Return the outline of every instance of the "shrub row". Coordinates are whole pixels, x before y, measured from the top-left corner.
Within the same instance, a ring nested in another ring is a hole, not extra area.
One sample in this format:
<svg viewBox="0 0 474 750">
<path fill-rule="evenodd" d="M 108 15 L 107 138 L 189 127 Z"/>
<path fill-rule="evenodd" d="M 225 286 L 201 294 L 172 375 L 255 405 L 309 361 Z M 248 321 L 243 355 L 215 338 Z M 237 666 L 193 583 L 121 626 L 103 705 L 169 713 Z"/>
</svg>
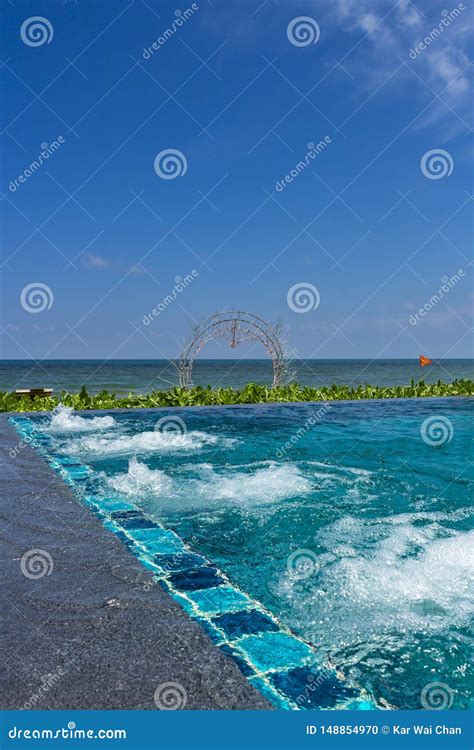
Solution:
<svg viewBox="0 0 474 750">
<path fill-rule="evenodd" d="M 229 388 L 215 388 L 198 386 L 188 389 L 177 387 L 167 391 L 154 391 L 145 395 L 129 393 L 126 397 L 118 396 L 105 390 L 96 394 L 89 395 L 84 387 L 77 393 L 64 392 L 58 397 L 37 398 L 31 399 L 27 397 L 18 398 L 9 392 L 0 392 L 0 411 L 11 412 L 51 410 L 60 403 L 78 410 L 123 408 L 170 407 L 287 402 L 297 402 L 403 398 L 469 396 L 474 394 L 474 381 L 466 379 L 456 380 L 452 383 L 438 382 L 434 384 L 426 384 L 423 380 L 416 382 L 412 379 L 409 385 L 385 387 L 368 385 L 353 387 L 342 385 L 335 385 L 320 388 L 303 386 L 294 383 L 276 388 L 272 388 L 264 385 L 249 384 L 239 391 Z"/>
</svg>

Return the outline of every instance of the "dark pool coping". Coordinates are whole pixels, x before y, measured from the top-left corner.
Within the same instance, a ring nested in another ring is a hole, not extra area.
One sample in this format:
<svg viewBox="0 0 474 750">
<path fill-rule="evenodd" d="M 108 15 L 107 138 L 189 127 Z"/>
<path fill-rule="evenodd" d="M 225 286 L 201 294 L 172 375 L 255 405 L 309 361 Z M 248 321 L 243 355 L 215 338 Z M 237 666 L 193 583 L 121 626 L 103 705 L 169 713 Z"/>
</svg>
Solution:
<svg viewBox="0 0 474 750">
<path fill-rule="evenodd" d="M 185 709 L 272 709 L 271 705 L 243 676 L 233 661 L 224 656 L 204 632 L 161 587 L 154 584 L 151 575 L 113 533 L 108 531 L 89 509 L 79 504 L 70 489 L 35 450 L 24 443 L 8 421 L 9 413 L 0 415 L 0 533 L 1 557 L 5 569 L 0 586 L 5 622 L 1 662 L 0 709 L 156 709 L 154 697 L 158 687 L 173 683 L 167 695 L 186 696 Z M 22 573 L 20 562 L 24 554 L 32 549 L 46 551 L 53 560 L 52 572 L 33 580 Z"/>
</svg>

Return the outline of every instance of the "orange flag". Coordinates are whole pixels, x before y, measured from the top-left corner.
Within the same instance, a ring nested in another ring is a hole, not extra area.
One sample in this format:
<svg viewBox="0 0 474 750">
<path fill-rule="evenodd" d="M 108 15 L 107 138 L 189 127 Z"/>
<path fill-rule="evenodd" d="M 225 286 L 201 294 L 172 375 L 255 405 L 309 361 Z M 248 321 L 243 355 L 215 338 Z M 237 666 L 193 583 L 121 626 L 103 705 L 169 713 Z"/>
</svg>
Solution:
<svg viewBox="0 0 474 750">
<path fill-rule="evenodd" d="M 422 355 L 420 355 L 419 361 L 420 367 L 424 367 L 424 366 L 432 364 L 432 360 L 429 358 Z"/>
</svg>

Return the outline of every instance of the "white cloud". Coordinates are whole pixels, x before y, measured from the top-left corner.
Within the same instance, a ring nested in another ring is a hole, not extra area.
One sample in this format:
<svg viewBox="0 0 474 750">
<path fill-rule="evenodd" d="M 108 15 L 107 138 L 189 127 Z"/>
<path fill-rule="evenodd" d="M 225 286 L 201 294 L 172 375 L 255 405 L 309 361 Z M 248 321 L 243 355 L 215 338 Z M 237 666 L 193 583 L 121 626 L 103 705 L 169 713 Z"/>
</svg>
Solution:
<svg viewBox="0 0 474 750">
<path fill-rule="evenodd" d="M 402 24 L 411 29 L 419 29 L 422 25 L 422 15 L 414 5 L 408 0 L 401 0 L 399 7 L 399 13 Z"/>
<path fill-rule="evenodd" d="M 99 255 L 95 255 L 91 253 L 88 253 L 85 260 L 85 264 L 90 268 L 105 269 L 110 267 L 111 263 L 106 259 Z"/>
<path fill-rule="evenodd" d="M 467 4 L 464 10 L 459 10 L 458 3 L 446 4 L 445 0 L 430 2 L 402 0 L 395 4 L 389 0 L 361 0 L 337 0 L 336 11 L 339 26 L 349 33 L 362 32 L 366 37 L 348 57 L 346 65 L 355 57 L 357 65 L 363 69 L 363 78 L 368 90 L 372 90 L 391 74 L 402 61 L 406 64 L 390 83 L 410 85 L 423 102 L 429 103 L 437 93 L 443 101 L 434 101 L 427 112 L 415 125 L 414 130 L 437 125 L 441 141 L 466 132 L 471 120 L 470 102 L 472 97 L 470 80 L 467 68 L 469 61 L 464 45 L 469 38 L 470 27 Z M 456 16 L 447 19 L 445 14 L 450 12 L 457 8 Z M 325 20 L 328 25 L 334 20 L 328 11 Z M 412 49 L 417 52 L 410 57 Z"/>
<path fill-rule="evenodd" d="M 360 16 L 358 20 L 358 24 L 362 30 L 366 32 L 370 32 L 376 27 L 379 22 L 379 18 L 375 14 L 371 12 L 363 12 L 361 16 Z"/>
</svg>

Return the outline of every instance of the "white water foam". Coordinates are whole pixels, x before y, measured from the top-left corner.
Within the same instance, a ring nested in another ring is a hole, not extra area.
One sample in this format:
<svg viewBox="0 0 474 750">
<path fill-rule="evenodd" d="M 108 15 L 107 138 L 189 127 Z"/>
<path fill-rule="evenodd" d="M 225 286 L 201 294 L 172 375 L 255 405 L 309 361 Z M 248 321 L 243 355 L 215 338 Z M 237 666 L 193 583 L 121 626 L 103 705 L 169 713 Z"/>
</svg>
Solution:
<svg viewBox="0 0 474 750">
<path fill-rule="evenodd" d="M 283 500 L 308 493 L 313 486 L 301 473 L 297 466 L 289 464 L 282 466 L 275 464 L 250 472 L 234 471 L 216 472 L 210 464 L 203 464 L 186 467 L 181 471 L 193 471 L 199 475 L 194 477 L 181 475 L 172 478 L 160 470 L 153 470 L 135 458 L 129 461 L 128 473 L 111 476 L 107 482 L 114 489 L 129 495 L 160 499 L 159 508 L 176 507 L 192 510 L 213 507 L 216 503 L 223 502 L 245 507 Z"/>
<path fill-rule="evenodd" d="M 312 488 L 311 482 L 305 478 L 298 467 L 294 464 L 286 463 L 282 465 L 270 462 L 268 466 L 250 472 L 234 471 L 228 471 L 224 474 L 216 472 L 212 466 L 204 464 L 199 467 L 201 477 L 196 480 L 191 480 L 190 485 L 194 493 L 205 500 L 226 500 L 236 503 L 268 503 L 291 498 L 310 492 Z"/>
<path fill-rule="evenodd" d="M 95 432 L 99 430 L 108 430 L 116 425 L 114 418 L 110 416 L 100 417 L 89 417 L 85 418 L 75 414 L 73 408 L 59 404 L 53 411 L 51 422 L 47 428 L 47 432 L 54 433 L 72 433 Z"/>
<path fill-rule="evenodd" d="M 358 484 L 364 485 L 370 483 L 373 477 L 373 472 L 363 469 L 352 467 L 347 467 L 336 464 L 325 463 L 317 461 L 305 461 L 301 463 L 307 467 L 313 477 L 326 485 L 330 484 L 345 485 L 355 488 Z"/>
<path fill-rule="evenodd" d="M 317 461 L 305 461 L 306 464 L 319 467 L 331 473 L 348 473 L 360 477 L 368 478 L 373 475 L 372 471 L 366 469 L 354 467 L 349 467 L 337 464 L 333 464 Z"/>
<path fill-rule="evenodd" d="M 373 559 L 369 560 L 359 558 L 345 561 L 342 569 L 345 593 L 355 598 L 357 602 L 364 603 L 372 609 L 380 608 L 392 617 L 396 617 L 398 611 L 405 622 L 429 629 L 438 627 L 447 619 L 462 623 L 473 611 L 472 584 L 474 569 L 474 533 L 465 532 L 446 538 L 433 538 L 434 530 L 430 529 L 425 533 L 410 526 L 402 526 L 388 536 L 380 545 Z M 416 556 L 406 556 L 413 547 L 421 547 L 421 552 Z M 429 613 L 428 617 L 423 616 L 423 609 Z"/>
<path fill-rule="evenodd" d="M 474 611 L 474 595 L 472 583 L 474 571 L 474 532 L 456 532 L 442 527 L 435 521 L 422 526 L 405 522 L 384 526 L 352 518 L 341 519 L 317 537 L 328 550 L 320 559 L 320 574 L 306 582 L 303 597 L 298 583 L 283 575 L 276 591 L 285 598 L 307 637 L 328 636 L 332 645 L 346 646 L 365 641 L 372 635 L 376 636 L 396 630 L 400 632 L 443 632 L 453 626 L 466 627 Z"/>
<path fill-rule="evenodd" d="M 114 455 L 118 456 L 156 453 L 158 454 L 179 451 L 196 451 L 208 446 L 212 446 L 218 443 L 226 447 L 231 447 L 238 441 L 231 439 L 221 439 L 203 432 L 193 431 L 182 434 L 170 431 L 147 431 L 131 435 L 111 435 L 89 436 L 72 440 L 65 445 L 64 449 L 66 453 L 74 455 L 89 455 L 95 458 Z"/>
<path fill-rule="evenodd" d="M 160 470 L 152 470 L 144 463 L 139 462 L 136 457 L 129 461 L 128 473 L 118 474 L 112 477 L 108 478 L 108 484 L 115 490 L 127 496 L 161 495 L 172 492 L 173 486 L 173 480 Z"/>
</svg>

